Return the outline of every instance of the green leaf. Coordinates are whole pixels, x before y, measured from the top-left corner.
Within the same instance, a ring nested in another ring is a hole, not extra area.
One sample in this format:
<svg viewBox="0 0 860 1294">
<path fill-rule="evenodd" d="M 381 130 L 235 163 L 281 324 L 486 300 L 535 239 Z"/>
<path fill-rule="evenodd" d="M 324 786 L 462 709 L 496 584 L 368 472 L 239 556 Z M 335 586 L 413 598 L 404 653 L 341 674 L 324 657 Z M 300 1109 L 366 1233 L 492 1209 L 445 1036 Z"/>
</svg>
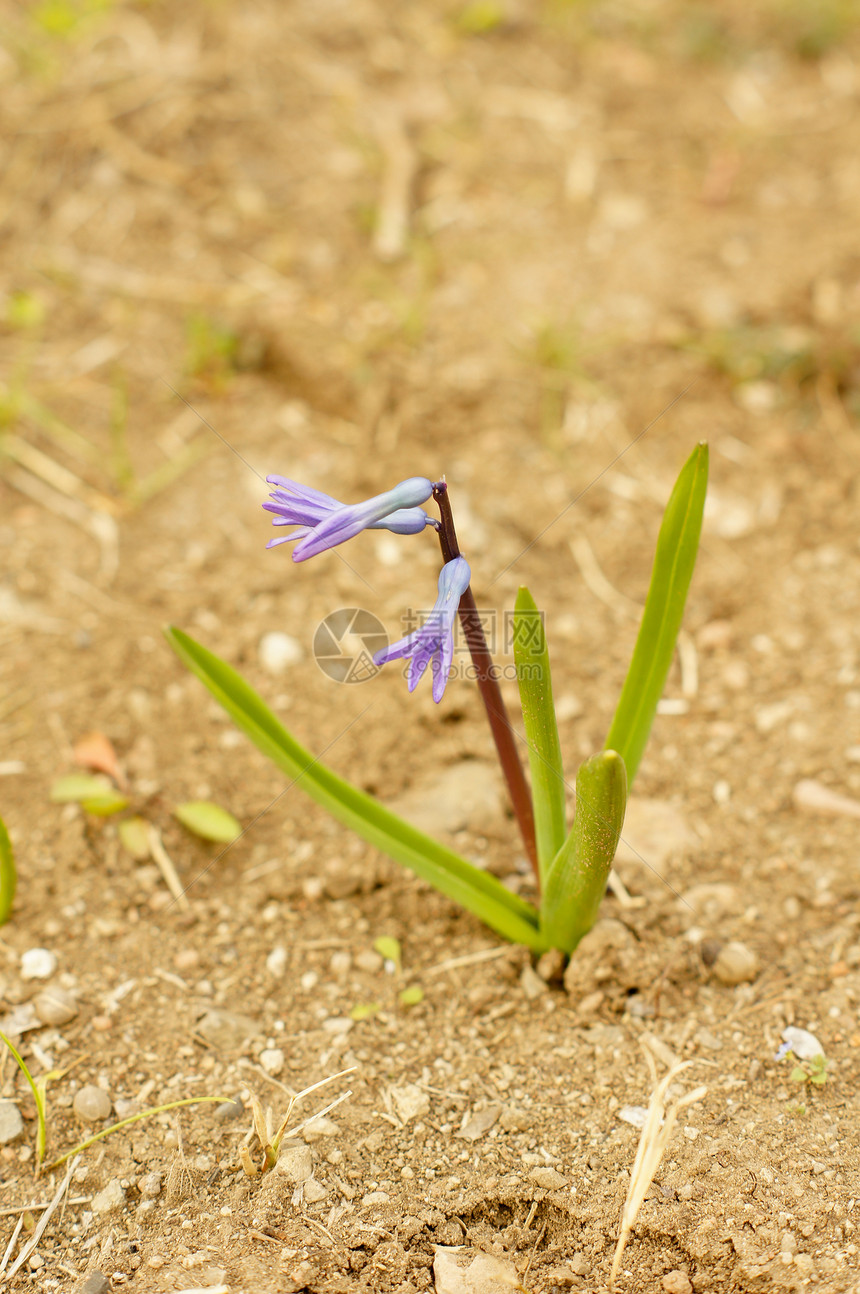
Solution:
<svg viewBox="0 0 860 1294">
<path fill-rule="evenodd" d="M 115 788 L 106 776 L 86 774 L 71 774 L 55 781 L 52 785 L 50 795 L 52 801 L 58 803 L 81 802 L 86 799 L 98 799 L 108 794 Z"/>
<path fill-rule="evenodd" d="M 417 985 L 413 985 L 405 988 L 399 992 L 398 999 L 401 1005 L 407 1007 L 416 1005 L 423 1001 L 425 994 L 423 988 Z"/>
<path fill-rule="evenodd" d="M 393 937 L 389 936 L 381 936 L 374 941 L 373 949 L 382 956 L 385 961 L 392 962 L 399 974 L 401 967 L 401 946 L 400 941 Z"/>
<path fill-rule="evenodd" d="M 553 698 L 549 659 L 542 617 L 528 589 L 520 586 L 515 605 L 513 647 L 529 757 L 538 860 L 541 885 L 545 884 L 547 871 L 566 837 L 565 786 L 559 738 Z"/>
<path fill-rule="evenodd" d="M 216 804 L 206 801 L 190 801 L 176 806 L 173 813 L 177 820 L 191 832 L 204 840 L 220 843 L 231 843 L 242 833 L 241 825 L 233 815 Z"/>
<path fill-rule="evenodd" d="M 538 927 L 538 916 L 534 907 L 505 888 L 500 882 L 393 814 L 370 796 L 344 780 L 304 749 L 279 722 L 259 696 L 235 670 L 181 631 L 170 626 L 165 634 L 178 655 L 258 748 L 300 788 L 348 828 L 408 868 L 512 942 L 522 943 L 537 952 L 548 947 Z"/>
<path fill-rule="evenodd" d="M 118 834 L 122 845 L 135 861 L 140 862 L 146 861 L 150 856 L 150 827 L 146 820 L 139 816 L 133 816 L 121 821 L 118 826 Z"/>
<path fill-rule="evenodd" d="M 126 808 L 130 801 L 115 788 L 109 779 L 101 775 L 79 774 L 71 774 L 55 781 L 52 785 L 50 795 L 54 803 L 79 803 L 85 811 L 96 816 L 109 816 Z"/>
<path fill-rule="evenodd" d="M 17 886 L 17 876 L 13 850 L 8 832 L 2 819 L 0 819 L 0 925 L 4 924 L 9 918 Z"/>
<path fill-rule="evenodd" d="M 357 1004 L 349 1011 L 349 1018 L 356 1022 L 371 1018 L 378 1014 L 381 1009 L 381 1004 L 377 1002 L 363 1004 Z"/>
<path fill-rule="evenodd" d="M 624 762 L 615 751 L 603 751 L 586 761 L 579 769 L 576 786 L 576 808 L 572 830 L 551 865 L 541 905 L 541 927 L 549 946 L 570 954 L 582 938 L 594 924 L 615 854 L 623 823 L 627 796 L 627 780 Z"/>
<path fill-rule="evenodd" d="M 633 655 L 615 715 L 606 740 L 606 748 L 617 751 L 625 761 L 629 787 L 633 784 L 671 664 L 695 563 L 702 523 L 708 475 L 708 447 L 703 443 L 697 446 L 683 467 L 668 502 L 659 533 L 648 595 Z"/>
</svg>

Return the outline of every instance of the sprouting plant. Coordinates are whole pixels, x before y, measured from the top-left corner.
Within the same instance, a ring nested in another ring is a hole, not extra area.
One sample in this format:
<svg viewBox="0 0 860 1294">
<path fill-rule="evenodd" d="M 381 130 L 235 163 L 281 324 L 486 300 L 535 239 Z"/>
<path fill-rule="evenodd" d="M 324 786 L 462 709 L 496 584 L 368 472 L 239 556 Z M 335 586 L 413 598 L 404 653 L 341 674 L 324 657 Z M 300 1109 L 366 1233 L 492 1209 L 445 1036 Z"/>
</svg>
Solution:
<svg viewBox="0 0 860 1294">
<path fill-rule="evenodd" d="M 513 643 L 531 777 L 530 789 L 470 584 L 472 571 L 460 551 L 446 482 L 415 477 L 363 503 L 349 505 L 284 477 L 270 476 L 271 500 L 262 506 L 274 514 L 274 525 L 295 527 L 269 544 L 294 543 L 293 561 L 305 561 L 356 536 L 366 528 L 383 528 L 404 536 L 435 530 L 443 559 L 435 606 L 417 630 L 373 655 L 374 665 L 407 658 L 410 692 L 430 670 L 434 700 L 441 701 L 449 678 L 455 620 L 459 618 L 524 845 L 535 874 L 540 903 L 532 904 L 332 771 L 298 743 L 245 680 L 226 663 L 174 626 L 165 632 L 178 655 L 261 751 L 335 818 L 484 921 L 499 934 L 538 953 L 554 947 L 569 955 L 594 923 L 621 833 L 628 793 L 643 754 L 672 659 L 697 553 L 707 484 L 708 446 L 700 443 L 684 465 L 670 497 L 660 529 L 648 595 L 631 663 L 604 748 L 580 766 L 576 779 L 576 807 L 572 824 L 567 821 L 564 774 L 543 618 L 527 589 L 520 588 L 513 615 Z M 421 506 L 432 497 L 440 513 L 436 520 Z"/>
<path fill-rule="evenodd" d="M 827 1068 L 830 1061 L 822 1054 L 818 1054 L 809 1059 L 797 1059 L 792 1052 L 788 1051 L 785 1057 L 795 1062 L 789 1076 L 791 1081 L 819 1086 L 823 1086 L 827 1081 Z"/>
<path fill-rule="evenodd" d="M 287 1111 L 279 1125 L 275 1126 L 273 1110 L 269 1108 L 264 1112 L 258 1097 L 251 1095 L 253 1125 L 239 1151 L 242 1168 L 248 1177 L 255 1177 L 271 1170 L 278 1163 L 282 1141 L 295 1135 L 309 1124 L 323 1117 L 353 1094 L 349 1090 L 320 1111 L 314 1113 L 290 1129 L 288 1125 L 295 1105 L 306 1096 L 331 1082 L 355 1071 L 352 1067 L 324 1079 L 297 1093 L 290 1096 Z M 255 1136 L 262 1151 L 262 1159 L 258 1167 L 253 1160 L 247 1146 Z"/>
<path fill-rule="evenodd" d="M 52 1070 L 34 1079 L 25 1061 L 12 1041 L 0 1030 L 0 1039 L 10 1052 L 31 1089 L 36 1107 L 37 1121 L 35 1155 L 35 1165 L 37 1174 L 41 1170 L 45 1155 L 48 1128 L 47 1111 L 47 1083 L 63 1078 L 72 1066 L 59 1070 Z M 48 1169 L 56 1168 L 78 1153 L 122 1128 L 151 1116 L 181 1107 L 214 1102 L 223 1103 L 231 1098 L 223 1096 L 215 1096 L 187 1098 L 144 1110 L 129 1116 L 90 1136 L 47 1165 Z"/>
</svg>

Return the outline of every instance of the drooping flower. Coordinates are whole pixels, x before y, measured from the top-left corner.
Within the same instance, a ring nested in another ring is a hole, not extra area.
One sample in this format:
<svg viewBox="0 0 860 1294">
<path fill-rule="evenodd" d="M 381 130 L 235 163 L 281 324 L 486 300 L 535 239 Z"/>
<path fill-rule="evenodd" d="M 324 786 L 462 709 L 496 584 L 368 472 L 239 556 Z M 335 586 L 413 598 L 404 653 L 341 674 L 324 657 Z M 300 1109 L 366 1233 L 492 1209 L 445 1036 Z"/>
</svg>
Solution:
<svg viewBox="0 0 860 1294">
<path fill-rule="evenodd" d="M 469 585 L 471 574 L 469 565 L 463 557 L 457 557 L 445 564 L 439 576 L 437 600 L 425 623 L 415 631 L 374 655 L 373 662 L 378 667 L 394 659 L 411 658 L 408 679 L 408 689 L 412 693 L 431 662 L 433 678 L 433 698 L 436 703 L 441 702 L 453 658 L 453 635 L 454 623 L 461 597 Z"/>
<path fill-rule="evenodd" d="M 388 491 L 357 504 L 347 505 L 321 492 L 281 476 L 269 475 L 266 481 L 275 487 L 263 508 L 275 514 L 272 524 L 298 526 L 291 534 L 270 540 L 266 547 L 299 540 L 291 556 L 297 562 L 305 560 L 342 543 L 368 528 L 384 528 L 399 534 L 417 534 L 428 525 L 438 525 L 419 505 L 429 499 L 434 484 L 428 479 L 419 477 L 409 478 Z"/>
</svg>

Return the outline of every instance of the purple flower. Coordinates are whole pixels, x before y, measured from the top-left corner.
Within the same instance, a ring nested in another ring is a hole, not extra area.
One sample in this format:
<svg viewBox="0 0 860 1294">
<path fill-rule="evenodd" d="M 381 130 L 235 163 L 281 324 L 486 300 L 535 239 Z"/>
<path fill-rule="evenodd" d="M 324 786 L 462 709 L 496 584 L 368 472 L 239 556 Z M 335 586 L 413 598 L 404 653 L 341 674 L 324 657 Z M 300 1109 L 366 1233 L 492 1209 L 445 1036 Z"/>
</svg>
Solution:
<svg viewBox="0 0 860 1294">
<path fill-rule="evenodd" d="M 299 527 L 288 535 L 270 540 L 267 547 L 298 540 L 292 555 L 294 561 L 303 561 L 348 540 L 367 528 L 384 528 L 399 534 L 417 534 L 428 525 L 438 524 L 417 504 L 427 501 L 432 493 L 432 482 L 426 478 L 417 477 L 409 478 L 390 490 L 358 504 L 346 505 L 323 493 L 283 477 L 271 475 L 266 480 L 275 487 L 270 496 L 272 502 L 263 503 L 263 508 L 275 514 L 273 525 L 294 525 Z"/>
<path fill-rule="evenodd" d="M 438 585 L 439 592 L 434 608 L 423 625 L 416 631 L 374 655 L 373 660 L 377 667 L 394 659 L 411 658 L 408 680 L 409 692 L 413 691 L 431 662 L 433 677 L 433 698 L 436 703 L 440 702 L 444 693 L 453 656 L 453 627 L 461 596 L 469 586 L 471 571 L 464 557 L 458 557 L 445 564 L 440 573 Z"/>
</svg>

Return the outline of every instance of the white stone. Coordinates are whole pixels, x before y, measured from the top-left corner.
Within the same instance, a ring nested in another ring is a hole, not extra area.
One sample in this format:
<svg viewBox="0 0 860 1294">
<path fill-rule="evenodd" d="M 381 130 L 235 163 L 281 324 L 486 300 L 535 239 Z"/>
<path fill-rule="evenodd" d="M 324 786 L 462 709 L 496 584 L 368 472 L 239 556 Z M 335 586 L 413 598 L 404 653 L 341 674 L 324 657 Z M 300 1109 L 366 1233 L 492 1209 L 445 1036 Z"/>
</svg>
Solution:
<svg viewBox="0 0 860 1294">
<path fill-rule="evenodd" d="M 22 954 L 20 964 L 20 973 L 22 978 L 27 980 L 34 979 L 46 979 L 54 973 L 57 967 L 57 957 L 52 951 L 42 948 L 32 948 Z"/>
<path fill-rule="evenodd" d="M 76 1093 L 73 1104 L 74 1114 L 84 1122 L 93 1123 L 101 1122 L 111 1114 L 112 1103 L 109 1094 L 98 1086 L 87 1084 Z"/>
<path fill-rule="evenodd" d="M 275 1171 L 297 1184 L 308 1181 L 313 1173 L 313 1153 L 308 1146 L 300 1144 L 286 1146 L 281 1148 Z"/>
<path fill-rule="evenodd" d="M 291 666 L 299 662 L 304 656 L 304 649 L 298 640 L 282 632 L 273 631 L 264 635 L 260 641 L 258 650 L 261 665 L 272 675 L 281 675 Z"/>
<path fill-rule="evenodd" d="M 401 1122 L 405 1124 L 415 1118 L 421 1118 L 429 1113 L 430 1105 L 428 1095 L 415 1084 L 408 1084 L 403 1086 L 392 1086 L 389 1090 L 389 1095 L 394 1111 Z"/>
<path fill-rule="evenodd" d="M 340 1131 L 340 1125 L 326 1116 L 321 1116 L 306 1125 L 301 1134 L 306 1142 L 311 1143 L 321 1139 L 338 1135 Z"/>
<path fill-rule="evenodd" d="M 283 1070 L 285 1063 L 285 1057 L 282 1049 L 276 1047 L 274 1048 L 266 1048 L 260 1054 L 260 1063 L 263 1069 L 269 1074 L 273 1076 L 279 1074 Z"/>
<path fill-rule="evenodd" d="M 267 956 L 265 965 L 268 973 L 275 978 L 282 977 L 286 969 L 288 958 L 287 949 L 279 944 Z"/>
<path fill-rule="evenodd" d="M 34 1008 L 40 1021 L 45 1024 L 55 1026 L 61 1025 L 69 1022 L 78 1014 L 78 1008 L 74 996 L 64 989 L 52 985 L 38 993 L 34 999 Z"/>
<path fill-rule="evenodd" d="M 23 1129 L 23 1119 L 17 1105 L 9 1100 L 0 1100 L 0 1144 L 6 1144 L 16 1139 L 21 1133 Z"/>
<path fill-rule="evenodd" d="M 781 1036 L 794 1056 L 801 1060 L 812 1060 L 815 1056 L 824 1055 L 823 1046 L 815 1035 L 808 1031 L 794 1026 L 789 1026 L 783 1032 Z"/>
<path fill-rule="evenodd" d="M 97 1193 L 92 1199 L 90 1207 L 94 1213 L 101 1214 L 110 1212 L 122 1207 L 125 1202 L 125 1193 L 118 1179 L 111 1179 L 102 1191 Z"/>
</svg>

